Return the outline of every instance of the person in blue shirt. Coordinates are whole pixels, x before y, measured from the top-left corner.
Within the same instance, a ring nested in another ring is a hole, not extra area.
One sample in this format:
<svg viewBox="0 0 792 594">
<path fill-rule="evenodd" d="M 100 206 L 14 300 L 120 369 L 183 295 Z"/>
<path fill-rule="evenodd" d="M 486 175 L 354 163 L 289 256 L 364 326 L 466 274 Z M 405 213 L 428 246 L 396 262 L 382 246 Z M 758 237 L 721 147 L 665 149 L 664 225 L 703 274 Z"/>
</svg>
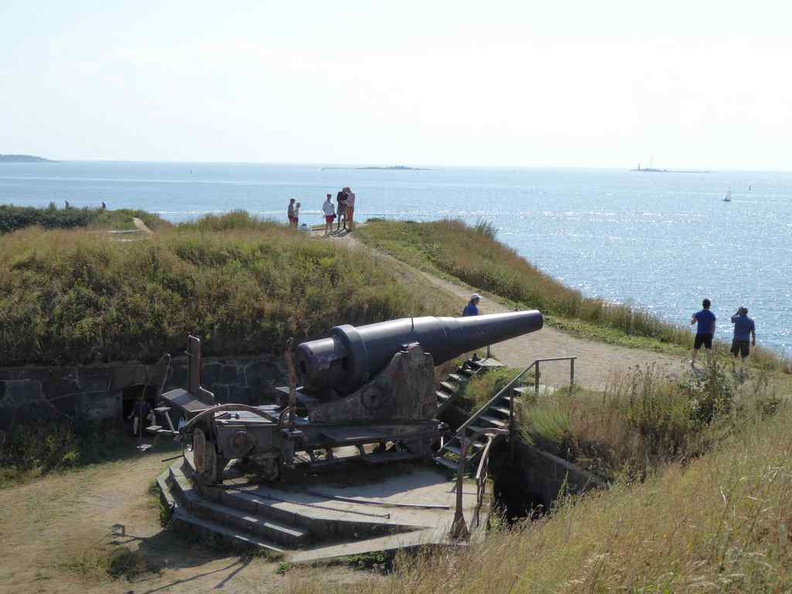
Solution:
<svg viewBox="0 0 792 594">
<path fill-rule="evenodd" d="M 715 330 L 716 316 L 710 311 L 711 301 L 705 298 L 702 303 L 703 309 L 692 316 L 690 326 L 697 325 L 697 332 L 694 341 L 694 345 L 690 365 L 694 367 L 698 353 L 702 345 L 705 346 L 708 364 L 711 360 L 712 343 Z"/>
<path fill-rule="evenodd" d="M 473 293 L 470 298 L 469 302 L 464 309 L 461 316 L 473 316 L 478 315 L 478 308 L 477 306 L 481 298 L 481 296 L 477 293 Z"/>
<path fill-rule="evenodd" d="M 741 367 L 744 367 L 745 360 L 749 354 L 750 349 L 749 344 L 755 347 L 755 324 L 753 320 L 747 316 L 748 311 L 747 307 L 741 306 L 731 318 L 731 321 L 734 326 L 734 330 L 732 343 L 730 351 L 735 360 L 739 354 L 741 358 Z"/>
</svg>

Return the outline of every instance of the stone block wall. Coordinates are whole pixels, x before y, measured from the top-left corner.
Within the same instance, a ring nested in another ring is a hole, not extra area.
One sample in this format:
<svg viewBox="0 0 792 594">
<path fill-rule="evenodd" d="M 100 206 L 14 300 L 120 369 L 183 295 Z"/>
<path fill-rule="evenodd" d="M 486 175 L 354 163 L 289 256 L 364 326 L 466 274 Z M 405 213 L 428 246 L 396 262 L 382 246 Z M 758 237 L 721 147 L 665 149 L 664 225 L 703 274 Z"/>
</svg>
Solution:
<svg viewBox="0 0 792 594">
<path fill-rule="evenodd" d="M 58 420 L 74 420 L 99 421 L 121 419 L 124 397 L 148 386 L 149 393 L 160 390 L 164 382 L 164 391 L 177 387 L 187 388 L 187 356 L 173 358 L 169 369 L 164 360 L 152 365 L 131 362 L 78 366 L 49 367 L 35 366 L 0 368 L 0 431 L 9 431 L 16 423 Z M 202 385 L 214 393 L 219 402 L 259 404 L 275 401 L 275 386 L 287 384 L 287 372 L 281 358 L 263 357 L 203 358 Z"/>
</svg>

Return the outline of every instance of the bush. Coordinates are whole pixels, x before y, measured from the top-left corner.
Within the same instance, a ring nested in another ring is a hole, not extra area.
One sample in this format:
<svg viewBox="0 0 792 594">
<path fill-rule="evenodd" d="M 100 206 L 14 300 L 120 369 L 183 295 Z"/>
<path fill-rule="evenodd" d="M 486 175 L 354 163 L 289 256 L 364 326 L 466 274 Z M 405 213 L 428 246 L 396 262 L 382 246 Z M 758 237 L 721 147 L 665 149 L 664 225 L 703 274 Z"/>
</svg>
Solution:
<svg viewBox="0 0 792 594">
<path fill-rule="evenodd" d="M 521 431 L 527 440 L 609 478 L 642 479 L 667 464 L 689 460 L 700 455 L 748 422 L 774 414 L 781 402 L 766 374 L 757 373 L 748 381 L 741 384 L 716 361 L 700 376 L 689 374 L 681 379 L 669 378 L 652 365 L 615 376 L 602 395 L 584 391 L 558 392 L 534 402 L 526 401 L 519 408 Z"/>
<path fill-rule="evenodd" d="M 114 423 L 89 423 L 79 424 L 56 422 L 16 424 L 10 432 L 0 432 L 0 487 L 4 487 L 28 476 L 39 476 L 53 471 L 76 467 L 106 459 L 107 457 L 128 447 L 128 440 Z"/>
</svg>

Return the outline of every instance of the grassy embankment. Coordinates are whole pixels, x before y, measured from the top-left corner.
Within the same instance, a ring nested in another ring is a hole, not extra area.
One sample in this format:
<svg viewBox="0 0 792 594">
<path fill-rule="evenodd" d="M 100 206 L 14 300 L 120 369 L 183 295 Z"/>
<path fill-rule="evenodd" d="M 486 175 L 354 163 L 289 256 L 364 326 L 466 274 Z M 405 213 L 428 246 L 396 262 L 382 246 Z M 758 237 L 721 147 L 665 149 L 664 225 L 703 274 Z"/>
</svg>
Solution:
<svg viewBox="0 0 792 594">
<path fill-rule="evenodd" d="M 540 271 L 509 247 L 497 241 L 495 229 L 485 222 L 472 228 L 457 220 L 445 220 L 427 223 L 375 220 L 355 231 L 361 240 L 386 252 L 398 259 L 430 272 L 459 279 L 476 289 L 488 291 L 522 306 L 538 309 L 544 313 L 547 323 L 584 337 L 628 346 L 680 354 L 690 349 L 691 339 L 688 330 L 662 321 L 646 312 L 629 306 L 609 303 L 600 299 L 586 298 Z M 752 361 L 781 367 L 780 357 L 771 352 L 755 349 Z M 725 345 L 719 345 L 719 352 L 725 352 Z"/>
<path fill-rule="evenodd" d="M 395 268 L 326 241 L 315 241 L 283 226 L 256 220 L 243 213 L 234 213 L 172 228 L 165 223 L 155 235 L 140 241 L 122 242 L 92 229 L 52 230 L 29 228 L 0 236 L 0 362 L 1 366 L 82 364 L 121 360 L 155 361 L 165 352 L 181 353 L 188 333 L 202 337 L 205 355 L 281 354 L 289 337 L 297 341 L 320 335 L 339 323 L 363 324 L 408 315 L 450 313 L 454 304 L 415 282 L 407 284 Z M 0 439 L 0 466 L 6 479 L 94 460 L 95 443 L 75 431 L 46 430 L 46 436 L 26 428 Z M 98 212 L 102 216 L 132 219 L 116 213 Z"/>
<path fill-rule="evenodd" d="M 521 431 L 526 439 L 612 479 L 615 487 L 609 491 L 562 500 L 548 517 L 515 530 L 491 534 L 487 541 L 460 552 L 402 557 L 388 591 L 572 591 L 787 591 L 792 585 L 791 505 L 786 494 L 792 486 L 792 443 L 786 428 L 791 420 L 788 376 L 779 375 L 784 363 L 771 353 L 761 354 L 745 382 L 730 372 L 722 352 L 704 375 L 667 378 L 651 367 L 615 378 L 603 393 L 561 392 L 538 401 L 528 400 L 518 410 Z M 366 241 L 414 265 L 445 274 L 550 314 L 555 324 L 592 337 L 625 344 L 671 350 L 689 346 L 689 334 L 627 307 L 589 300 L 551 280 L 493 239 L 492 228 L 471 229 L 453 220 L 428 224 L 375 222 L 360 230 Z M 464 395 L 473 409 L 514 376 L 512 369 L 473 381 Z"/>
<path fill-rule="evenodd" d="M 687 465 L 677 464 L 641 484 L 620 484 L 608 491 L 595 492 L 581 498 L 562 500 L 549 518 L 513 530 L 493 533 L 486 541 L 464 550 L 429 556 L 404 557 L 386 590 L 390 592 L 613 592 L 784 592 L 792 590 L 792 499 L 792 436 L 788 429 L 792 419 L 792 410 L 785 408 L 777 417 L 749 422 L 714 452 Z M 371 589 L 361 586 L 359 592 L 384 590 L 373 583 Z M 317 591 L 315 584 L 305 584 L 304 592 Z"/>
<path fill-rule="evenodd" d="M 135 228 L 132 217 L 140 218 L 150 229 L 162 229 L 171 225 L 157 216 L 144 211 L 127 209 L 111 210 L 92 208 L 77 208 L 59 209 L 51 202 L 48 208 L 23 207 L 11 205 L 0 205 L 0 233 L 7 233 L 30 227 L 37 226 L 47 229 L 66 229 L 87 228 L 97 230 L 131 230 Z"/>
</svg>

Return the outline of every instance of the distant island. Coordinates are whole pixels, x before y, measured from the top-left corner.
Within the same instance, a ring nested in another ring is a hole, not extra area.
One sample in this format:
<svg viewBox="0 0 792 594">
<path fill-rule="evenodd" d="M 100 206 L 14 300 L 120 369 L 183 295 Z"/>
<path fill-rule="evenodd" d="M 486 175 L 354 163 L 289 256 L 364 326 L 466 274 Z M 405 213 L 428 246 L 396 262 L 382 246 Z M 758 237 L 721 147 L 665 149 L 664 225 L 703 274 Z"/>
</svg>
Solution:
<svg viewBox="0 0 792 594">
<path fill-rule="evenodd" d="M 431 170 L 426 168 L 412 167 L 401 165 L 394 166 L 375 166 L 353 167 L 323 167 L 322 170 L 385 170 L 408 171 L 422 171 Z"/>
<path fill-rule="evenodd" d="M 28 155 L 14 154 L 0 154 L 0 162 L 57 162 L 51 160 L 35 156 Z"/>
<path fill-rule="evenodd" d="M 659 169 L 650 167 L 648 168 L 641 168 L 640 163 L 636 169 L 631 169 L 630 172 L 655 173 L 711 173 L 707 170 L 679 170 Z"/>
</svg>

